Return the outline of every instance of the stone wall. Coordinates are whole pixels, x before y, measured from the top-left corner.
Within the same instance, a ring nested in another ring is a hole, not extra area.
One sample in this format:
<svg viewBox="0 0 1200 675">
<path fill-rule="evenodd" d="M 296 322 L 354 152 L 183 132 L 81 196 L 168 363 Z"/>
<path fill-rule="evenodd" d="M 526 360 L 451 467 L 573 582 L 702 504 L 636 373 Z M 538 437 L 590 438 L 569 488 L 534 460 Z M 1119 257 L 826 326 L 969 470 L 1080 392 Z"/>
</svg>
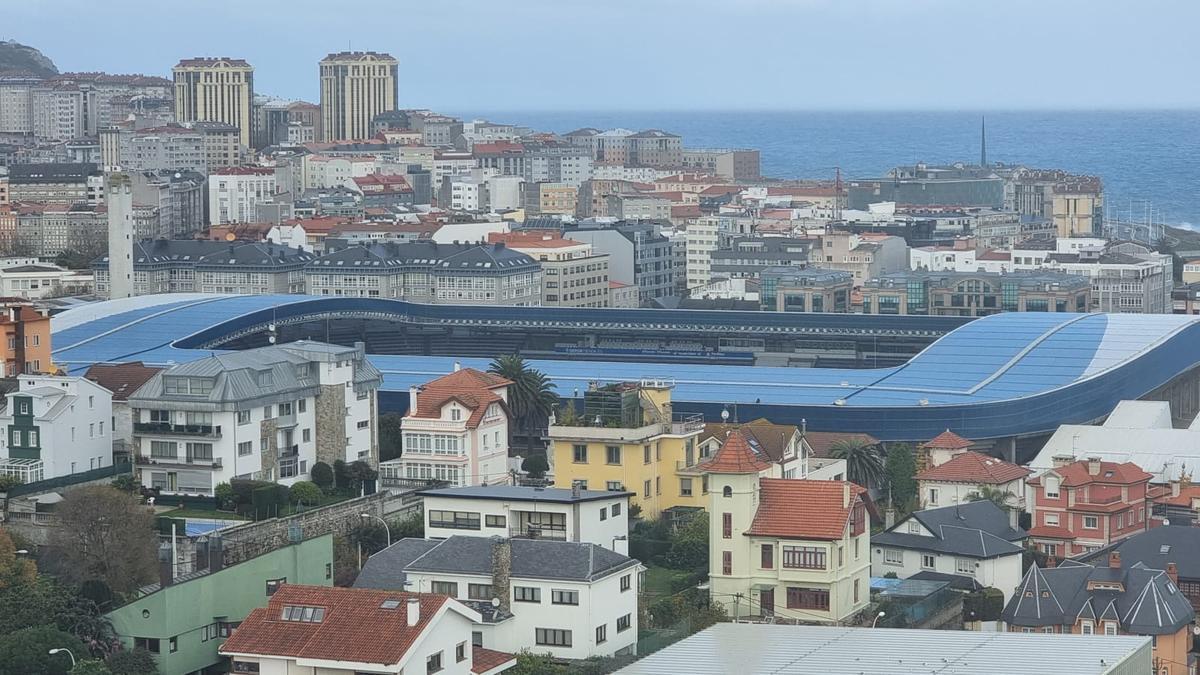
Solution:
<svg viewBox="0 0 1200 675">
<path fill-rule="evenodd" d="M 321 385 L 315 404 L 315 425 L 316 461 L 324 462 L 332 466 L 335 460 L 346 460 L 346 388 L 342 385 Z"/>
</svg>

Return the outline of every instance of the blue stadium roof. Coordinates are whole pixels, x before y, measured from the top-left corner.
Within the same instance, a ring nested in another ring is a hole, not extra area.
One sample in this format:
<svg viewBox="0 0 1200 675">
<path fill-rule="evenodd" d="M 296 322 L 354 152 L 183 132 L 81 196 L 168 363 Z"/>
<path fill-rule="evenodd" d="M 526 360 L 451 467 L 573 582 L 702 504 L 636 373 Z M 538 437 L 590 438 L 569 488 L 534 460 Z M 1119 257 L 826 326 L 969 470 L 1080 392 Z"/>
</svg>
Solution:
<svg viewBox="0 0 1200 675">
<path fill-rule="evenodd" d="M 947 428 L 976 440 L 1050 432 L 1061 424 L 1091 421 L 1108 414 L 1119 400 L 1140 398 L 1200 363 L 1200 320 L 1193 316 L 1169 315 L 1002 313 L 961 324 L 899 368 L 857 370 L 550 360 L 531 362 L 550 376 L 564 397 L 587 388 L 588 383 L 647 378 L 676 380 L 675 409 L 715 416 L 726 406 L 737 408 L 741 419 L 764 416 L 780 423 L 806 421 L 812 430 L 863 431 L 885 440 L 926 440 Z M 182 363 L 211 353 L 205 347 L 231 335 L 259 331 L 265 323 L 323 316 L 401 317 L 417 306 L 391 300 L 297 296 L 230 296 L 193 294 L 149 296 L 97 303 L 64 312 L 53 319 L 55 362 L 74 373 L 93 363 L 138 360 L 155 364 Z M 404 409 L 407 389 L 451 370 L 454 358 L 440 357 L 370 355 L 385 377 L 381 406 Z M 822 322 L 844 326 L 865 320 L 908 331 L 931 326 L 910 320 L 925 318 L 804 314 L 809 330 L 819 330 Z M 503 317 L 535 325 L 583 316 L 606 316 L 601 309 L 566 314 L 545 308 L 502 308 Z M 648 316 L 667 322 L 729 322 L 732 312 L 625 310 L 642 323 Z M 450 306 L 436 306 L 440 316 L 469 323 L 491 315 L 497 308 Z M 736 318 L 764 331 L 787 329 L 777 313 L 747 312 Z M 487 367 L 482 359 L 460 359 L 466 366 Z"/>
</svg>

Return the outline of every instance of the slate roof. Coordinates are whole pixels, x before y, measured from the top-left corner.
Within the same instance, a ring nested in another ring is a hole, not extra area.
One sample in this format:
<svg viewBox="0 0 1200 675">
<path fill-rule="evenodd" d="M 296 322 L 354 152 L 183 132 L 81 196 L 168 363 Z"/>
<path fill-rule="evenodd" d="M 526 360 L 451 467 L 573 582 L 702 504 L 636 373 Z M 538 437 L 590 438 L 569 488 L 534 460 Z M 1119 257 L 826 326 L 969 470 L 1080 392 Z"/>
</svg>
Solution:
<svg viewBox="0 0 1200 675">
<path fill-rule="evenodd" d="M 890 530 L 872 537 L 872 544 L 922 551 L 928 551 L 984 559 L 1019 554 L 1023 551 L 1020 541 L 1029 535 L 1022 530 L 1012 528 L 1005 513 L 992 502 L 984 500 L 960 505 L 914 512 L 910 517 L 917 520 L 932 536 L 907 532 L 909 519 L 904 519 Z"/>
<path fill-rule="evenodd" d="M 968 483 L 978 485 L 999 485 L 1023 478 L 1031 474 L 1033 470 L 978 452 L 968 451 L 957 455 L 939 465 L 931 467 L 917 474 L 916 478 L 921 481 Z"/>
<path fill-rule="evenodd" d="M 1096 551 L 1076 558 L 1082 563 L 1100 564 L 1107 559 L 1112 551 L 1118 551 L 1122 561 L 1132 566 L 1139 563 L 1151 569 L 1166 569 L 1168 563 L 1176 563 L 1179 578 L 1191 580 L 1200 580 L 1200 528 L 1189 526 L 1170 525 L 1150 529 L 1120 540 Z"/>
<path fill-rule="evenodd" d="M 771 536 L 780 538 L 834 540 L 842 537 L 855 504 L 866 490 L 860 486 L 842 481 L 830 481 L 760 478 L 760 501 L 753 522 L 745 534 L 755 536 Z M 846 505 L 845 490 L 848 484 L 850 491 L 850 504 Z"/>
<path fill-rule="evenodd" d="M 355 588 L 402 588 L 407 573 L 480 575 L 490 577 L 492 573 L 492 546 L 498 538 L 471 536 L 453 536 L 443 540 L 419 539 L 404 539 L 370 557 L 355 582 Z M 513 578 L 591 582 L 640 565 L 639 561 L 590 543 L 527 539 L 511 539 L 512 555 L 511 574 Z"/>
<path fill-rule="evenodd" d="M 1012 625 L 1033 627 L 1074 624 L 1078 618 L 1118 621 L 1122 631 L 1143 635 L 1173 634 L 1193 621 L 1195 614 L 1190 602 L 1162 570 L 1151 569 L 1139 564 L 1123 567 L 1099 567 L 1068 560 L 1056 568 L 1045 569 L 1035 566 L 1031 567 L 1002 613 L 1002 618 Z M 1120 584 L 1121 591 L 1095 588 L 1096 583 L 1111 585 Z"/>
<path fill-rule="evenodd" d="M 476 428 L 481 422 L 488 407 L 494 403 L 498 404 L 507 412 L 507 406 L 501 396 L 494 390 L 512 385 L 511 381 L 497 375 L 466 367 L 422 385 L 419 389 L 417 410 L 408 412 L 410 417 L 429 419 L 440 418 L 442 408 L 451 401 L 456 401 L 472 412 L 465 423 L 468 428 Z"/>
<path fill-rule="evenodd" d="M 437 243 L 430 241 L 416 241 L 402 243 L 390 242 L 348 246 L 325 254 L 307 264 L 309 272 L 324 271 L 330 268 L 377 269 L 408 267 L 447 269 L 466 272 L 493 272 L 499 270 L 538 268 L 539 264 L 530 256 L 500 244 L 448 243 Z"/>
<path fill-rule="evenodd" d="M 463 499 L 489 499 L 509 501 L 559 503 L 567 504 L 634 496 L 632 492 L 600 490 L 580 490 L 577 498 L 570 488 L 534 487 L 503 485 L 479 485 L 460 487 L 421 490 L 417 495 Z"/>
</svg>

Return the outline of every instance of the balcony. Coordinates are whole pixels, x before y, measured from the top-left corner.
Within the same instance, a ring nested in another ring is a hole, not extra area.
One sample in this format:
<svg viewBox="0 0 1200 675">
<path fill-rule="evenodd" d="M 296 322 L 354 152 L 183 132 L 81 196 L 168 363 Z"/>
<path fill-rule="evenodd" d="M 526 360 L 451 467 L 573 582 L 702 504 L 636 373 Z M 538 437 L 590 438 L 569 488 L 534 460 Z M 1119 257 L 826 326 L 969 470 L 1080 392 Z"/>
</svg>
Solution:
<svg viewBox="0 0 1200 675">
<path fill-rule="evenodd" d="M 166 422 L 134 422 L 133 431 L 138 434 L 167 435 L 174 435 L 200 437 L 221 438 L 221 427 L 217 425 L 199 425 L 173 424 Z"/>
<path fill-rule="evenodd" d="M 685 460 L 676 460 L 676 473 L 690 474 L 697 475 L 702 475 L 704 472 L 700 465 L 709 459 L 707 457 L 703 457 L 698 461 L 694 461 L 689 463 Z"/>
<path fill-rule="evenodd" d="M 183 457 L 147 456 L 139 454 L 135 456 L 135 464 L 139 466 L 158 466 L 164 468 L 185 468 L 218 469 L 222 468 L 222 459 L 218 457 L 201 457 L 187 456 Z"/>
<path fill-rule="evenodd" d="M 298 457 L 299 451 L 299 447 L 297 443 L 289 446 L 280 447 L 279 457 L 282 459 Z"/>
<path fill-rule="evenodd" d="M 535 539 L 542 539 L 558 541 L 567 541 L 567 534 L 565 530 L 548 529 L 537 526 L 527 526 L 523 528 L 510 528 L 510 537 L 514 538 Z"/>
</svg>

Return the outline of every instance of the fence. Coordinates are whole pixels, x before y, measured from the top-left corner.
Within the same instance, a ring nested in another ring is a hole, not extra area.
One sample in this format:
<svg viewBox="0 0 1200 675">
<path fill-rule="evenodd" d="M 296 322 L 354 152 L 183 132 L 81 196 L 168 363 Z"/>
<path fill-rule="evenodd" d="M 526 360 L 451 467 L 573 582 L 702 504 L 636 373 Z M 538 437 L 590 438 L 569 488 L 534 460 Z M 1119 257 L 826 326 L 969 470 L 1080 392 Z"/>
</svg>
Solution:
<svg viewBox="0 0 1200 675">
<path fill-rule="evenodd" d="M 44 480 L 13 486 L 6 491 L 9 498 L 40 493 L 99 480 L 119 475 L 132 473 L 132 462 L 122 462 L 108 466 Z"/>
<path fill-rule="evenodd" d="M 948 583 L 939 589 L 913 602 L 908 602 L 910 598 L 904 597 L 885 597 L 884 602 L 890 605 L 890 609 L 880 620 L 877 626 L 892 628 L 911 628 L 924 627 L 925 623 L 938 617 L 955 605 L 961 611 L 963 595 L 952 588 Z"/>
</svg>

